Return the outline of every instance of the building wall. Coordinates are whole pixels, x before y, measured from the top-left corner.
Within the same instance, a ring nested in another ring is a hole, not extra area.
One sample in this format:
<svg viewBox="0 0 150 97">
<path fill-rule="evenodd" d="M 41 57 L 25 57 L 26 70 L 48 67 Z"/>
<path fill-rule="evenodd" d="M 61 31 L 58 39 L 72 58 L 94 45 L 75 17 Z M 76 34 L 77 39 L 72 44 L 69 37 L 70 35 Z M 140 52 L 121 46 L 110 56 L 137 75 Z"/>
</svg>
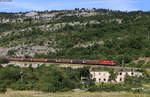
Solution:
<svg viewBox="0 0 150 97">
<path fill-rule="evenodd" d="M 118 72 L 117 76 L 115 80 L 117 82 L 124 82 L 126 74 L 126 72 Z"/>
<path fill-rule="evenodd" d="M 128 72 L 126 73 L 130 76 L 135 76 L 139 77 L 142 76 L 142 73 L 138 72 Z"/>
<path fill-rule="evenodd" d="M 93 71 L 91 72 L 92 78 L 92 80 L 96 80 L 94 81 L 98 83 L 101 82 L 107 83 L 109 80 L 109 76 L 110 76 L 109 72 L 105 71 L 99 71 L 101 72 L 97 71 Z"/>
</svg>

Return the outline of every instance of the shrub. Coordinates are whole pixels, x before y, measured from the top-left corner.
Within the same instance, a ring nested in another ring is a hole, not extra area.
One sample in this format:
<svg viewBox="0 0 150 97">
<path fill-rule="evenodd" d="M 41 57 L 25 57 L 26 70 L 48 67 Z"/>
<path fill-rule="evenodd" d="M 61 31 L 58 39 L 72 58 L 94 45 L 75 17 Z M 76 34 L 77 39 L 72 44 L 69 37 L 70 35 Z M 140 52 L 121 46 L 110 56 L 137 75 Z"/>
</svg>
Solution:
<svg viewBox="0 0 150 97">
<path fill-rule="evenodd" d="M 0 85 L 0 93 L 5 93 L 7 91 L 6 86 L 2 85 Z"/>
<path fill-rule="evenodd" d="M 125 80 L 125 85 L 128 87 L 132 87 L 137 88 L 142 86 L 142 79 L 144 78 L 138 77 L 133 77 L 127 76 Z"/>
<path fill-rule="evenodd" d="M 126 91 L 130 89 L 121 84 L 109 84 L 101 83 L 103 84 L 95 85 L 91 86 L 89 89 L 89 91 L 101 91 L 99 92 L 106 91 L 108 92 L 113 91 Z"/>
</svg>

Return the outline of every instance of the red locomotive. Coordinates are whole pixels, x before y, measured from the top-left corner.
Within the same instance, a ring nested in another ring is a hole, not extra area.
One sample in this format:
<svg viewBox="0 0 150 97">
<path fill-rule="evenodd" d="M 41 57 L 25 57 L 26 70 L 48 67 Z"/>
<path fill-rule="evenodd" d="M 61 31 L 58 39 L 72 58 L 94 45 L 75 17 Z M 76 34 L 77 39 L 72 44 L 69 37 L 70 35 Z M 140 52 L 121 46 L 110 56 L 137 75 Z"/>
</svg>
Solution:
<svg viewBox="0 0 150 97">
<path fill-rule="evenodd" d="M 117 63 L 113 61 L 98 61 L 98 64 L 105 65 L 113 65 L 111 66 L 117 65 Z"/>
<path fill-rule="evenodd" d="M 115 66 L 118 64 L 116 62 L 112 61 L 106 61 L 92 60 L 82 60 L 68 59 L 51 59 L 37 58 L 7 58 L 7 60 L 12 61 L 18 61 L 33 62 L 41 62 L 56 63 L 65 63 L 76 64 L 80 64 L 95 65 L 100 65 L 111 66 Z"/>
</svg>

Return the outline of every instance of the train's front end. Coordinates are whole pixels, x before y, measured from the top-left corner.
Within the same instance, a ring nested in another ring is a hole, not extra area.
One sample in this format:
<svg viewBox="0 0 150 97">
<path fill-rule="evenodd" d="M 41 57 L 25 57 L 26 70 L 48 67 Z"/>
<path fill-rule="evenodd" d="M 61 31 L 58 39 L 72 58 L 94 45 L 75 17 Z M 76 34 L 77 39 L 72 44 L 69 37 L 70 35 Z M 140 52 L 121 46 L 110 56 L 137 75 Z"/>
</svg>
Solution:
<svg viewBox="0 0 150 97">
<path fill-rule="evenodd" d="M 97 61 L 98 66 L 99 65 L 110 66 L 116 66 L 117 64 L 117 63 L 113 61 L 109 61 L 107 60 L 105 61 Z"/>
</svg>

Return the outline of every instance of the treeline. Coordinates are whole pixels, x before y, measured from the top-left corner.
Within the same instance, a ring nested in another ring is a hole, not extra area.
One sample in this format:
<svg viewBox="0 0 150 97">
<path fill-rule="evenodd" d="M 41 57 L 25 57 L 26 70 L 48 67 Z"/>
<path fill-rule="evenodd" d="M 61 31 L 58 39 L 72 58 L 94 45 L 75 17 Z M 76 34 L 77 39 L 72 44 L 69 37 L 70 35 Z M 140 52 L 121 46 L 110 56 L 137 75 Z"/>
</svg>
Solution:
<svg viewBox="0 0 150 97">
<path fill-rule="evenodd" d="M 53 65 L 51 65 L 47 67 L 46 66 L 42 66 L 35 69 L 31 68 L 22 68 L 11 66 L 9 66 L 5 68 L 0 67 L 0 92 L 5 92 L 7 88 L 10 88 L 16 90 L 33 90 L 49 92 L 64 91 L 68 91 L 72 89 L 79 88 L 83 87 L 80 81 L 81 76 L 89 77 L 89 68 L 76 69 L 76 70 L 69 68 L 58 68 Z"/>
<path fill-rule="evenodd" d="M 48 92 L 57 92 L 72 91 L 72 89 L 85 89 L 89 91 L 129 91 L 133 88 L 139 88 L 143 87 L 143 84 L 148 84 L 150 83 L 149 81 L 150 75 L 144 70 L 140 71 L 143 73 L 143 77 L 138 78 L 136 77 L 127 77 L 124 83 L 116 84 L 118 83 L 105 83 L 95 84 L 94 81 L 91 80 L 90 77 L 89 67 L 79 68 L 81 69 L 62 68 L 56 67 L 55 65 L 45 66 L 44 65 L 34 69 L 31 67 L 27 68 L 23 68 L 15 67 L 12 65 L 13 66 L 8 66 L 4 68 L 2 66 L 0 69 L 0 92 L 6 92 L 8 87 L 14 90 L 32 90 Z M 85 77 L 88 79 L 86 80 L 82 80 L 81 82 L 81 77 Z M 106 70 L 110 70 L 106 68 L 107 69 L 103 68 Z"/>
</svg>

